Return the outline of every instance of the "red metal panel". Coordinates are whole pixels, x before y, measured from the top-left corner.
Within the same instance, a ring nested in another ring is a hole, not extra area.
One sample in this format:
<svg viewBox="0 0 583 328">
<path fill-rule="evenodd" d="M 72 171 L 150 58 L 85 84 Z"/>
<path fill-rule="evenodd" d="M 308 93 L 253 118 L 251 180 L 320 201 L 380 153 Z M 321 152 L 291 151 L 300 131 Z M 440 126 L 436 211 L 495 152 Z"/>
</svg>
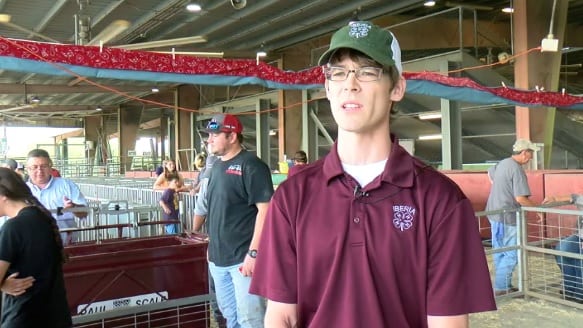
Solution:
<svg viewBox="0 0 583 328">
<path fill-rule="evenodd" d="M 583 193 L 583 171 L 579 170 L 574 170 L 570 171 L 563 171 L 555 172 L 547 171 L 545 174 L 545 194 L 548 196 L 569 195 L 573 193 Z M 576 222 L 576 216 L 568 215 L 564 215 L 548 214 L 546 219 L 547 223 L 547 237 L 552 238 L 562 237 L 574 233 Z M 566 206 L 561 208 L 577 210 L 575 206 Z"/>
<path fill-rule="evenodd" d="M 485 210 L 491 184 L 486 172 L 449 171 L 445 171 L 444 174 L 446 175 L 456 183 L 468 198 L 471 202 L 473 209 L 477 212 Z M 485 217 L 480 217 L 479 219 L 480 233 L 483 239 L 489 239 L 491 234 L 489 220 Z"/>
<path fill-rule="evenodd" d="M 70 309 L 73 315 L 78 314 L 78 305 L 112 300 L 139 295 L 167 292 L 168 299 L 176 299 L 208 293 L 208 270 L 206 258 L 207 242 L 199 240 L 190 240 L 173 236 L 141 238 L 118 241 L 105 241 L 99 244 L 69 246 L 65 248 L 70 257 L 69 262 L 64 265 L 65 282 Z M 208 317 L 204 311 L 198 314 L 202 318 Z M 206 321 L 204 321 L 200 327 L 206 327 Z M 100 307 L 91 310 L 100 312 Z M 184 316 L 193 316 L 185 312 Z"/>
<path fill-rule="evenodd" d="M 464 193 L 470 200 L 475 211 L 484 211 L 490 191 L 491 184 L 486 171 L 473 172 L 463 171 L 444 171 L 443 173 L 451 179 L 461 188 Z M 527 174 L 529 186 L 532 194 L 530 198 L 536 203 L 540 204 L 544 198 L 544 175 L 543 171 L 528 171 Z M 538 224 L 529 226 L 529 240 L 537 240 L 544 234 L 544 230 Z M 489 227 L 481 229 L 481 234 L 483 238 L 490 238 L 489 222 L 486 217 L 480 217 L 480 227 Z M 532 221 L 534 218 L 530 218 Z"/>
</svg>

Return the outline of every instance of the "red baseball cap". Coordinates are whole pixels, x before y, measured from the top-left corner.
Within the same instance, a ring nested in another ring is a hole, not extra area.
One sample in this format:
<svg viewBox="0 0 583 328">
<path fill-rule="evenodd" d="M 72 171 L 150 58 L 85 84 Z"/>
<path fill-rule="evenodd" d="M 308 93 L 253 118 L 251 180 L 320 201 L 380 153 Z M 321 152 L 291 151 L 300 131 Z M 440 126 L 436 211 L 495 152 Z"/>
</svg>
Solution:
<svg viewBox="0 0 583 328">
<path fill-rule="evenodd" d="M 227 133 L 232 132 L 240 134 L 243 130 L 243 126 L 237 117 L 233 115 L 229 114 L 217 114 L 211 118 L 206 127 L 204 131 L 208 133 L 214 133 L 225 132 Z"/>
</svg>

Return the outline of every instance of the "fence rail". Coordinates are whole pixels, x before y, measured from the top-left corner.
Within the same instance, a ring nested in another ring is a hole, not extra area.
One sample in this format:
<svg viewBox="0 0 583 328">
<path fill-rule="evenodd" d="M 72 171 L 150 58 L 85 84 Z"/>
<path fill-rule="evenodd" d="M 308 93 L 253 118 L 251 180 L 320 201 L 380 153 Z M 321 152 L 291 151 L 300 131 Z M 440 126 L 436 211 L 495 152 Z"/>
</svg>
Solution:
<svg viewBox="0 0 583 328">
<path fill-rule="evenodd" d="M 577 225 L 579 217 L 583 217 L 583 211 L 565 207 L 566 203 L 562 203 L 555 207 L 544 206 L 538 207 L 523 207 L 517 210 L 480 211 L 475 213 L 483 240 L 484 247 L 492 279 L 494 275 L 493 257 L 496 253 L 514 250 L 518 252 L 518 263 L 515 271 L 513 285 L 518 287 L 518 291 L 500 297 L 519 296 L 541 299 L 583 309 L 583 304 L 566 297 L 564 281 L 578 279 L 581 284 L 580 291 L 583 296 L 583 283 L 581 276 L 572 276 L 561 271 L 557 259 L 568 259 L 579 261 L 574 269 L 583 270 L 583 250 L 576 253 L 557 250 L 556 245 L 566 237 L 574 235 L 581 228 Z M 151 189 L 152 180 L 126 179 L 102 179 L 102 184 L 97 184 L 90 178 L 81 178 L 76 180 L 84 194 L 89 198 L 90 217 L 87 222 L 94 226 L 109 224 L 129 225 L 121 227 L 115 226 L 111 227 L 101 226 L 98 230 L 115 229 L 115 235 L 119 237 L 119 229 L 128 229 L 126 237 L 138 237 L 147 235 L 140 231 L 139 222 L 164 222 L 160 220 L 160 210 L 157 205 L 161 192 Z M 161 322 L 166 322 L 168 327 L 188 327 L 184 320 L 186 313 L 201 311 L 209 315 L 208 302 L 213 295 L 201 295 L 178 300 L 173 300 L 144 307 L 130 308 L 74 318 L 75 327 L 140 327 L 146 321 L 151 325 L 163 313 Z M 501 248 L 492 248 L 488 215 L 514 213 L 517 219 L 517 245 Z M 181 193 L 181 225 L 190 231 L 195 197 L 187 193 Z M 95 238 L 104 237 L 103 231 L 100 235 L 82 226 L 91 234 L 86 238 Z M 103 216 L 122 216 L 127 215 L 129 220 L 112 220 Z M 208 317 L 201 321 L 195 320 L 190 323 L 196 326 L 202 322 L 208 324 Z M 124 324 L 117 320 L 121 317 L 125 318 Z M 131 322 L 127 322 L 128 315 L 133 318 Z M 152 226 L 144 223 L 141 228 Z M 130 233 L 131 228 L 136 232 Z M 105 235 L 111 236 L 113 232 Z"/>
</svg>

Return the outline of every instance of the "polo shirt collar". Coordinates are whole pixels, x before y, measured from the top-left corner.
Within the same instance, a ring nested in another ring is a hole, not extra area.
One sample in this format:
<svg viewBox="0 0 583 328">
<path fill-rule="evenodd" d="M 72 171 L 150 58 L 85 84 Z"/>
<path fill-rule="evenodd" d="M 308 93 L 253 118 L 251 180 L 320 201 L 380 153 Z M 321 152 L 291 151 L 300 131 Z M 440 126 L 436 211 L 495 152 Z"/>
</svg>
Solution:
<svg viewBox="0 0 583 328">
<path fill-rule="evenodd" d="M 40 188 L 40 187 L 34 184 L 30 181 L 27 182 L 31 188 L 34 188 L 39 191 L 41 190 L 45 190 L 51 187 L 52 184 L 55 180 L 53 176 L 50 176 L 49 182 L 48 182 L 44 188 Z"/>
<path fill-rule="evenodd" d="M 415 171 L 414 158 L 402 147 L 398 143 L 398 138 L 392 134 L 390 135 L 392 144 L 391 151 L 380 180 L 375 179 L 370 185 L 373 188 L 378 187 L 381 181 L 405 188 L 413 186 Z M 338 155 L 337 144 L 337 140 L 333 145 L 329 154 L 325 157 L 323 167 L 323 172 L 328 184 L 334 178 L 344 175 L 344 171 Z"/>
</svg>

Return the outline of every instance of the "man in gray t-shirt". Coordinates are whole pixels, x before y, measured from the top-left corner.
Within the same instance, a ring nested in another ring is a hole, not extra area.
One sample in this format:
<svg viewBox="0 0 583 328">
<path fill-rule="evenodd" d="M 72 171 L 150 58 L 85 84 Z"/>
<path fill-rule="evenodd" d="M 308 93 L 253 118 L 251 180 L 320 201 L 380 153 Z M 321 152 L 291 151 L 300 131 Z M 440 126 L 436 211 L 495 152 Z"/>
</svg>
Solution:
<svg viewBox="0 0 583 328">
<path fill-rule="evenodd" d="M 523 165 L 527 164 L 533 157 L 535 151 L 539 151 L 538 147 L 528 140 L 520 139 L 514 143 L 512 156 L 501 161 L 487 171 L 492 184 L 486 207 L 487 211 L 506 209 L 516 209 L 522 206 L 533 206 L 537 205 L 528 198 L 531 195 Z M 516 212 L 487 215 L 491 225 L 492 245 L 494 249 L 498 248 L 515 246 L 517 242 Z M 512 286 L 512 275 L 517 263 L 517 250 L 498 252 L 493 253 L 495 275 L 494 287 L 496 295 L 501 295 L 518 290 Z"/>
</svg>

